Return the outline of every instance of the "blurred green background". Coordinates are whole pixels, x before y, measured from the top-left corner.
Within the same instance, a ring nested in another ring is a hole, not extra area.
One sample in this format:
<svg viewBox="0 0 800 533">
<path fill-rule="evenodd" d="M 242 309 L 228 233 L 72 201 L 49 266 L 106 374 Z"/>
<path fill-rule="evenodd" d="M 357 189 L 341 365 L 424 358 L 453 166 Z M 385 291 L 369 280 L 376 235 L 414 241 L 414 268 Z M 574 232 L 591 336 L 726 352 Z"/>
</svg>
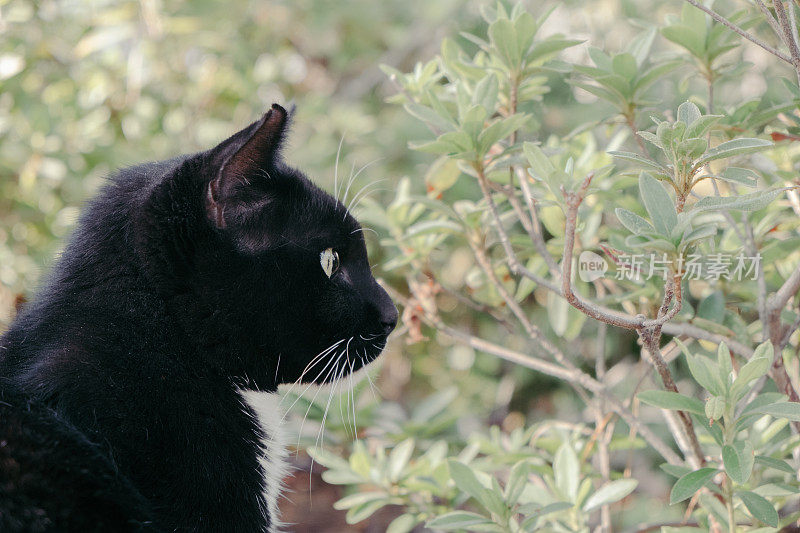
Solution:
<svg viewBox="0 0 800 533">
<path fill-rule="evenodd" d="M 404 72 L 436 55 L 442 38 L 479 25 L 480 1 L 370 0 L 300 0 L 288 2 L 140 1 L 0 0 L 0 332 L 10 319 L 15 299 L 32 291 L 74 226 L 82 204 L 115 168 L 207 148 L 259 117 L 274 102 L 298 105 L 285 158 L 331 191 L 338 148 L 342 141 L 339 169 L 346 177 L 368 163 L 354 187 L 381 180 L 371 198 L 388 203 L 400 179 L 407 176 L 419 193 L 425 190 L 424 174 L 434 157 L 407 149 L 407 141 L 426 137 L 425 127 L 401 108 L 384 101 L 399 90 L 378 67 L 383 63 Z M 556 382 L 438 338 L 408 346 L 398 334 L 384 360 L 378 385 L 385 402 L 363 421 L 389 424 L 433 391 L 447 392 L 439 401 L 453 402 L 444 424 L 463 436 L 488 423 L 515 428 L 543 413 L 566 420 L 578 418 L 581 404 L 570 389 L 560 389 Z M 607 50 L 620 50 L 645 27 L 680 12 L 682 1 L 619 0 L 527 2 L 533 14 L 557 6 L 541 35 L 561 33 Z M 542 125 L 540 136 L 564 135 L 580 124 L 609 115 L 607 105 L 553 77 L 550 91 L 532 112 Z M 717 84 L 721 104 L 746 100 L 778 89 L 769 83 L 775 63 L 753 46 L 734 51 L 751 64 L 741 81 Z M 702 94 L 702 81 L 686 68 L 665 87 L 653 88 L 661 109 L 673 109 L 691 94 Z M 402 278 L 381 268 L 387 260 L 374 233 L 366 233 L 377 275 L 400 287 Z M 488 338 L 503 335 L 502 326 L 486 315 L 464 313 L 464 319 Z M 638 351 L 632 334 L 615 334 L 608 340 L 614 359 Z M 570 62 L 588 61 L 586 43 L 561 55 Z M 590 353 L 595 339 L 575 339 L 568 348 L 575 353 Z M 462 263 L 457 252 L 449 260 L 454 279 L 463 279 Z M 679 52 L 658 36 L 655 55 Z M 325 495 L 314 501 L 319 511 L 331 510 Z M 606 125 L 609 139 L 619 130 L 619 124 Z M 302 507 L 303 495 L 293 499 Z"/>
<path fill-rule="evenodd" d="M 10 291 L 29 292 L 77 218 L 79 206 L 116 167 L 207 148 L 256 118 L 273 102 L 297 104 L 297 115 L 286 158 L 326 187 L 332 188 L 334 160 L 340 140 L 344 137 L 341 166 L 344 170 L 374 162 L 360 177 L 363 181 L 388 178 L 381 186 L 388 189 L 404 175 L 415 176 L 431 158 L 407 150 L 407 140 L 424 136 L 424 126 L 384 99 L 398 91 L 378 67 L 383 63 L 404 71 L 436 54 L 442 38 L 479 23 L 480 1 L 360 0 L 342 2 L 310 0 L 292 2 L 60 1 L 4 0 L 0 2 L 0 284 Z M 681 2 L 594 0 L 587 2 L 529 2 L 534 14 L 558 4 L 542 34 L 562 33 L 612 51 L 622 48 L 641 28 L 680 11 Z M 604 106 L 585 93 L 576 100 L 572 87 L 558 81 L 541 108 L 542 134 L 567 132 L 578 122 L 604 115 Z M 757 63 L 743 85 L 725 88 L 733 101 L 738 94 L 760 95 L 767 87 Z M 578 62 L 587 57 L 585 44 L 565 52 L 565 59 Z M 666 91 L 676 103 L 688 92 L 685 88 Z M 764 58 L 759 49 L 744 47 L 749 60 Z"/>
</svg>

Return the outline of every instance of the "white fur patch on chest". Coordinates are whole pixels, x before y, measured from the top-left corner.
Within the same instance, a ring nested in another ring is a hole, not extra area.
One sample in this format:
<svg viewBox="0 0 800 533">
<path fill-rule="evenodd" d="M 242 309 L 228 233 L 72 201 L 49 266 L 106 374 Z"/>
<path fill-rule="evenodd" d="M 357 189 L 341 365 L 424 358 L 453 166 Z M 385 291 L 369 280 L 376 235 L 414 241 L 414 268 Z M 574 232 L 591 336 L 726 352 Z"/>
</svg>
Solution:
<svg viewBox="0 0 800 533">
<path fill-rule="evenodd" d="M 255 413 L 259 425 L 264 436 L 259 461 L 263 476 L 263 496 L 270 521 L 269 533 L 276 533 L 280 531 L 282 525 L 279 519 L 278 501 L 282 487 L 282 482 L 288 471 L 286 441 L 286 436 L 282 426 L 283 413 L 280 408 L 281 395 L 274 393 L 261 392 L 241 389 L 239 392 L 247 406 Z"/>
</svg>

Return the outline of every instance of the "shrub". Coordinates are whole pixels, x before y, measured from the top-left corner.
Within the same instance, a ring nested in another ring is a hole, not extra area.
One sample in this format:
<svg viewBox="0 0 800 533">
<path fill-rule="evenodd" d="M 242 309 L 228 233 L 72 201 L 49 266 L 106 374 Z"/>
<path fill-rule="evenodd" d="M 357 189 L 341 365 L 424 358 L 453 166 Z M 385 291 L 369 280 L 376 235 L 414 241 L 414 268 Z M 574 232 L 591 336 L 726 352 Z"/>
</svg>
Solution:
<svg viewBox="0 0 800 533">
<path fill-rule="evenodd" d="M 585 406 L 577 420 L 545 421 L 509 431 L 478 431 L 461 446 L 437 420 L 447 411 L 445 398 L 438 397 L 429 416 L 439 436 L 414 415 L 355 444 L 346 460 L 331 451 L 310 451 L 326 467 L 325 480 L 352 488 L 337 505 L 356 523 L 386 505 L 402 505 L 405 512 L 389 527 L 392 532 L 409 531 L 418 524 L 441 531 L 586 531 L 631 522 L 618 517 L 626 499 L 643 502 L 653 497 L 636 489 L 652 475 L 646 467 L 629 468 L 630 460 L 656 465 L 671 478 L 667 510 L 632 517 L 666 528 L 771 531 L 797 520 L 797 458 L 800 403 L 786 365 L 796 368 L 800 314 L 792 303 L 800 285 L 794 139 L 799 131 L 797 80 L 783 79 L 783 101 L 714 101 L 716 84 L 741 81 L 747 68 L 736 60 L 744 44 L 731 25 L 795 69 L 794 7 L 787 16 L 781 1 L 757 14 L 743 10 L 726 16 L 689 1 L 679 17 L 660 28 L 647 28 L 620 53 L 588 48 L 592 65 L 566 63 L 555 58 L 581 42 L 558 35 L 539 37 L 549 14 L 536 17 L 519 4 L 484 10 L 485 28 L 442 42 L 440 55 L 405 74 L 393 68 L 384 69 L 400 90 L 391 100 L 427 126 L 432 136 L 409 143 L 412 149 L 432 155 L 421 194 L 416 177 L 403 179 L 387 209 L 366 201 L 360 216 L 383 230 L 391 261 L 385 266 L 406 280 L 395 289 L 411 342 L 430 336 L 470 348 L 551 377 L 572 388 Z M 543 135 L 549 86 L 566 83 L 595 97 L 606 115 L 579 123 L 571 133 Z M 680 74 L 691 76 L 698 72 L 701 91 L 672 104 L 669 88 Z M 790 55 L 765 44 L 746 30 L 767 18 Z M 452 255 L 468 251 L 469 268 L 455 276 L 448 269 Z M 622 348 L 635 339 L 646 367 L 635 365 Z M 666 39 L 667 54 L 654 53 L 659 34 Z M 490 320 L 466 319 L 477 312 Z"/>
</svg>

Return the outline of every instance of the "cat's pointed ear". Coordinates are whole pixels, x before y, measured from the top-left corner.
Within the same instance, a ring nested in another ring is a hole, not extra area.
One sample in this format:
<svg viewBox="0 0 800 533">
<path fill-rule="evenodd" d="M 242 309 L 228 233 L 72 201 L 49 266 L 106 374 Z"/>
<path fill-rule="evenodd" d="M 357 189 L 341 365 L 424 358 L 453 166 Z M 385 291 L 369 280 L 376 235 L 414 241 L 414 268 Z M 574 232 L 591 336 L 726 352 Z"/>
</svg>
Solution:
<svg viewBox="0 0 800 533">
<path fill-rule="evenodd" d="M 251 180 L 259 176 L 266 177 L 280 156 L 280 149 L 288 126 L 289 116 L 284 108 L 274 103 L 271 108 L 260 121 L 252 124 L 219 145 L 213 151 L 219 170 L 217 176 L 209 182 L 207 193 L 206 204 L 208 216 L 217 227 L 222 228 L 226 226 L 225 218 L 226 204 L 235 203 L 236 190 L 243 185 L 249 185 Z"/>
</svg>

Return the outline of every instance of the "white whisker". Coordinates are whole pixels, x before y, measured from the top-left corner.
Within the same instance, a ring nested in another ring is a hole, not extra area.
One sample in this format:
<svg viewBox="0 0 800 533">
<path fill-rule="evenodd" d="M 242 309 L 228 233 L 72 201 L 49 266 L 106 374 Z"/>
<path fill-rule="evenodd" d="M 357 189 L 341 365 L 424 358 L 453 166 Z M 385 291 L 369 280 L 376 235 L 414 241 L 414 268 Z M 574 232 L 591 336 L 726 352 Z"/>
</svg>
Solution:
<svg viewBox="0 0 800 533">
<path fill-rule="evenodd" d="M 358 440 L 358 435 L 356 415 L 356 397 L 355 390 L 353 382 L 353 376 L 355 360 L 351 360 L 350 365 L 349 382 L 350 380 L 350 397 L 352 401 L 353 424 L 353 428 L 354 440 Z"/>
<path fill-rule="evenodd" d="M 380 236 L 378 232 L 371 228 L 366 227 L 362 227 L 355 230 L 354 230 L 350 233 L 351 235 L 360 231 L 362 232 L 366 231 L 370 231 L 374 233 L 376 236 Z"/>
<path fill-rule="evenodd" d="M 314 366 L 326 355 L 344 341 L 344 338 L 339 340 L 322 351 L 313 358 L 306 366 L 298 379 L 294 382 L 292 384 L 289 390 L 285 393 L 284 397 L 290 393 L 294 386 L 298 384 L 310 369 Z"/>
<path fill-rule="evenodd" d="M 320 371 L 310 382 L 303 392 L 299 394 L 295 400 L 284 413 L 283 420 L 289 414 L 294 406 L 315 383 L 315 382 L 335 359 L 336 358 L 330 358 L 324 367 Z M 323 380 L 327 379 L 327 374 Z M 288 396 L 284 396 L 285 399 Z"/>
<path fill-rule="evenodd" d="M 361 167 L 349 181 L 348 186 L 342 199 L 343 205 L 347 200 L 347 196 L 349 191 L 352 184 L 361 172 L 373 164 L 383 159 L 382 157 L 374 160 L 368 163 Z M 345 212 L 345 219 L 347 214 L 347 213 L 349 210 Z"/>
<path fill-rule="evenodd" d="M 338 186 L 337 181 L 338 183 L 338 169 L 341 151 L 345 135 L 343 132 L 338 148 L 335 162 L 334 181 L 334 196 L 338 207 L 339 199 L 338 194 L 339 196 Z"/>
<path fill-rule="evenodd" d="M 366 192 L 370 187 L 374 185 L 382 182 L 387 181 L 387 178 L 383 178 L 381 179 L 375 180 L 364 185 L 353 197 L 353 198 L 348 205 L 347 210 L 351 212 L 353 206 L 358 204 L 356 202 L 360 195 Z"/>
<path fill-rule="evenodd" d="M 298 434 L 298 449 L 300 444 L 300 440 L 302 436 L 302 431 L 303 427 L 311 408 L 316 400 L 317 397 L 322 389 L 322 387 L 318 388 L 307 409 L 301 422 Z M 335 359 L 335 363 L 328 372 L 323 379 L 323 381 L 327 380 L 329 376 L 333 373 L 334 378 L 336 376 L 336 372 L 338 368 L 338 364 L 341 357 L 344 352 L 342 352 L 336 357 L 331 359 L 333 362 Z"/>
</svg>

